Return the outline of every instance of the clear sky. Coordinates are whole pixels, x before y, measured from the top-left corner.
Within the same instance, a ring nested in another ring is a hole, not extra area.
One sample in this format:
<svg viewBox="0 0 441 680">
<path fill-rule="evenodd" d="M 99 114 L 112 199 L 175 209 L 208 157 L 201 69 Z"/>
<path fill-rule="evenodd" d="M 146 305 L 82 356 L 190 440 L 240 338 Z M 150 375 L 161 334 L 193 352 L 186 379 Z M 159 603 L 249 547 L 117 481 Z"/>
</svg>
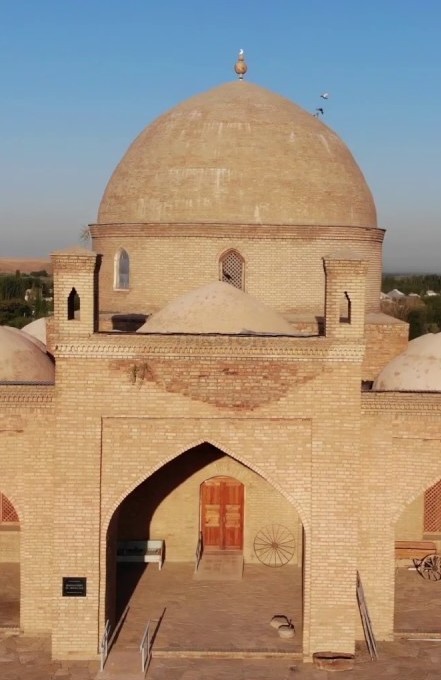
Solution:
<svg viewBox="0 0 441 680">
<path fill-rule="evenodd" d="M 441 272 L 441 0 L 427 0 L 177 0 L 0 0 L 0 256 L 45 256 L 52 250 L 78 243 L 82 227 L 95 220 L 99 201 L 111 172 L 134 137 L 150 120 L 185 98 L 234 78 L 232 69 L 239 48 L 245 48 L 250 80 L 288 97 L 312 112 L 318 104 L 320 92 L 329 91 L 324 120 L 344 139 L 358 161 L 374 194 L 381 226 L 386 228 L 385 270 Z"/>
</svg>

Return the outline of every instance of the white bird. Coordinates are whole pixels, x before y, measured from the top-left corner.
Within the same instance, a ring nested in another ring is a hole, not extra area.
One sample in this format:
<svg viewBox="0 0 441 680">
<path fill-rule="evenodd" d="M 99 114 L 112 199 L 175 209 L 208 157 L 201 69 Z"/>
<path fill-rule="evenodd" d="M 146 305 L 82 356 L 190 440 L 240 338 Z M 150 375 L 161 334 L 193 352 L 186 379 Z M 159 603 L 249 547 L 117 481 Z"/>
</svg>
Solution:
<svg viewBox="0 0 441 680">
<path fill-rule="evenodd" d="M 325 100 L 329 98 L 329 93 L 325 92 L 321 94 L 320 97 Z"/>
</svg>

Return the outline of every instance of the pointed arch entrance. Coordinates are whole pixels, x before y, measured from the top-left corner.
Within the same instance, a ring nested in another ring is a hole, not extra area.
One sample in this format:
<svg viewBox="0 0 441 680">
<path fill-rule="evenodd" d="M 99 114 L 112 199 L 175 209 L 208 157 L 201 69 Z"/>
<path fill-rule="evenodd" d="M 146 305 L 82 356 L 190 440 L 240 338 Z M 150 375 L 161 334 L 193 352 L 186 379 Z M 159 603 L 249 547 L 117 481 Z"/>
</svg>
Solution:
<svg viewBox="0 0 441 680">
<path fill-rule="evenodd" d="M 242 551 L 243 545 L 244 499 L 244 485 L 237 479 L 226 476 L 216 476 L 203 482 L 200 488 L 201 527 L 202 541 L 205 550 L 231 550 Z"/>
<path fill-rule="evenodd" d="M 213 648 L 226 649 L 239 634 L 245 648 L 260 648 L 259 635 L 263 635 L 267 644 L 286 647 L 286 641 L 279 642 L 268 622 L 274 614 L 286 613 L 296 624 L 296 636 L 290 644 L 292 651 L 300 652 L 302 645 L 303 601 L 302 583 L 303 567 L 303 528 L 301 519 L 294 505 L 260 473 L 208 442 L 204 442 L 189 449 L 171 459 L 133 488 L 116 509 L 108 526 L 106 544 L 107 554 L 104 622 L 110 618 L 113 629 L 128 606 L 128 612 L 117 639 L 116 648 L 123 649 L 132 640 L 143 635 L 142 623 L 149 617 L 157 620 L 166 608 L 157 644 L 167 645 L 167 640 L 173 638 L 173 647 L 186 649 L 190 643 L 196 650 L 202 639 L 208 644 L 205 633 L 213 628 L 213 638 L 209 643 Z M 287 525 L 296 539 L 296 550 L 288 564 L 278 570 L 265 566 L 255 553 L 254 541 L 268 521 Z M 156 564 L 136 564 L 117 561 L 117 547 L 120 542 L 138 540 L 165 540 L 165 562 L 161 571 Z M 196 564 L 196 550 L 200 529 L 205 531 L 205 551 L 215 557 L 220 548 L 219 563 L 212 563 L 204 575 L 200 576 L 204 554 L 198 570 Z M 244 566 L 239 578 L 231 578 L 229 588 L 234 595 L 225 603 L 225 569 L 231 576 L 238 556 Z M 243 630 L 243 609 L 256 612 L 252 619 L 256 625 Z M 211 613 L 214 609 L 221 612 L 216 628 L 212 627 Z"/>
</svg>

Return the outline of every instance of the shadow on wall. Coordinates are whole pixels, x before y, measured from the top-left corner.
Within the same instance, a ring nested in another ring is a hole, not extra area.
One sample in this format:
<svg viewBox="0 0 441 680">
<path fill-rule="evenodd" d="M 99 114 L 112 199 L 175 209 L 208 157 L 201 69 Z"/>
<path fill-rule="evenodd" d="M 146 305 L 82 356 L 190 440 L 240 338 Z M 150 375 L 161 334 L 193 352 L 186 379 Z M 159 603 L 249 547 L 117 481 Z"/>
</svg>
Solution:
<svg viewBox="0 0 441 680">
<path fill-rule="evenodd" d="M 114 514 L 108 528 L 107 539 L 106 617 L 112 622 L 117 622 L 131 598 L 136 587 L 146 568 L 145 564 L 116 563 L 117 541 L 122 540 L 146 540 L 157 537 L 150 535 L 150 525 L 156 509 L 165 498 L 195 473 L 226 455 L 214 446 L 204 443 L 185 452 L 163 466 L 137 487 L 126 497 Z M 155 564 L 148 568 L 158 568 Z"/>
<path fill-rule="evenodd" d="M 148 316 L 143 314 L 133 314 L 117 314 L 113 315 L 111 319 L 112 323 L 112 330 L 116 331 L 125 332 L 136 332 L 147 320 Z"/>
</svg>

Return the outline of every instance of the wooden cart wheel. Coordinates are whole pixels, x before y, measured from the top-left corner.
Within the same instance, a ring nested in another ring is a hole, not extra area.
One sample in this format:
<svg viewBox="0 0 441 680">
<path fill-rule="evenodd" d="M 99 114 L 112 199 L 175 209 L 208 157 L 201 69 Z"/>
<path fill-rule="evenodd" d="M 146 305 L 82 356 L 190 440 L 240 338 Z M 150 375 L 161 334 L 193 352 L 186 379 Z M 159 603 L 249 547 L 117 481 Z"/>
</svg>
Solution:
<svg viewBox="0 0 441 680">
<path fill-rule="evenodd" d="M 279 524 L 272 524 L 265 527 L 258 532 L 254 540 L 254 551 L 258 560 L 266 566 L 275 567 L 279 567 L 288 563 L 294 557 L 296 546 L 296 542 L 294 537 L 290 530 Z"/>
<path fill-rule="evenodd" d="M 427 580 L 436 581 L 441 581 L 441 555 L 435 554 L 429 554 L 420 561 L 418 561 L 418 564 L 414 561 L 417 571 L 421 577 Z"/>
</svg>

